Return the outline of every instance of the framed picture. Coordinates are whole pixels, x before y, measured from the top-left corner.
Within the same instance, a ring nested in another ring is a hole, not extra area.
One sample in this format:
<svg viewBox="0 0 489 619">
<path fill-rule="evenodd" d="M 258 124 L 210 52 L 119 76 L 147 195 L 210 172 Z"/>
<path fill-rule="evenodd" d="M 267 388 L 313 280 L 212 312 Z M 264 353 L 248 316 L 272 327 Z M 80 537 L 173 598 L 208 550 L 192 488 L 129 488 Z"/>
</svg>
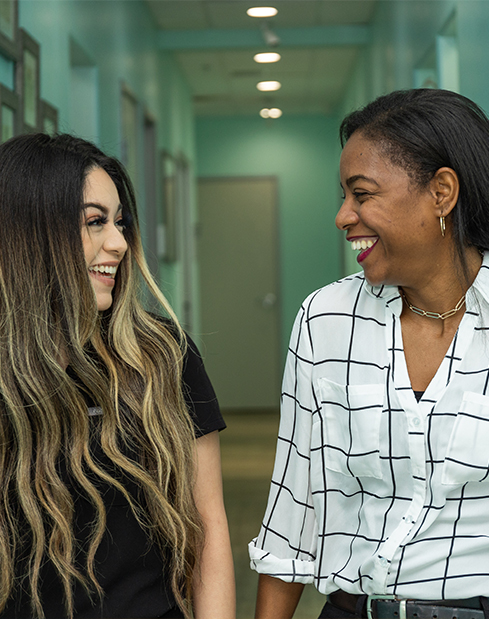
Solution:
<svg viewBox="0 0 489 619">
<path fill-rule="evenodd" d="M 121 90 L 121 160 L 128 172 L 135 187 L 139 187 L 138 168 L 138 146 L 140 134 L 139 115 L 139 107 L 137 99 L 129 88 L 123 82 Z"/>
<path fill-rule="evenodd" d="M 0 85 L 0 142 L 2 143 L 14 136 L 18 134 L 18 126 L 19 98 L 17 94 L 4 86 L 5 85 Z"/>
<path fill-rule="evenodd" d="M 18 0 L 0 0 L 0 53 L 8 58 L 12 60 L 18 60 Z"/>
<path fill-rule="evenodd" d="M 20 100 L 20 110 L 21 132 L 32 132 L 42 130 L 40 114 L 40 49 L 39 44 L 23 29 L 19 29 L 20 49 L 20 56 L 16 64 L 16 89 L 19 94 Z"/>
<path fill-rule="evenodd" d="M 156 120 L 148 110 L 144 110 L 144 117 L 143 133 L 144 143 L 144 160 L 143 172 L 145 192 L 144 193 L 145 217 L 145 240 L 146 258 L 150 269 L 157 282 L 160 276 L 159 271 L 160 266 L 158 240 L 159 209 L 158 194 L 158 170 L 157 127 Z"/>
<path fill-rule="evenodd" d="M 161 155 L 162 201 L 162 223 L 160 224 L 158 244 L 158 256 L 167 262 L 173 262 L 177 260 L 177 186 L 176 163 L 173 157 L 167 152 L 163 151 Z"/>
<path fill-rule="evenodd" d="M 40 107 L 42 131 L 52 136 L 57 133 L 58 129 L 58 110 L 53 106 L 47 102 L 41 99 Z"/>
</svg>

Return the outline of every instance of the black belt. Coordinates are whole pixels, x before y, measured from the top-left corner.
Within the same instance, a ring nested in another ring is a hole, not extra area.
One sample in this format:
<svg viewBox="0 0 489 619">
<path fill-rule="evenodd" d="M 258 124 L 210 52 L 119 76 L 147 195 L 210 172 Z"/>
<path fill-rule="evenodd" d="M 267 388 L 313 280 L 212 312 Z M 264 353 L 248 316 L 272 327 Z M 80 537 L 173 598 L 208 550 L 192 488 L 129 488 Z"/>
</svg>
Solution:
<svg viewBox="0 0 489 619">
<path fill-rule="evenodd" d="M 489 603 L 487 598 L 482 597 L 454 600 L 404 600 L 398 599 L 393 596 L 355 595 L 339 590 L 328 596 L 331 603 L 338 608 L 369 619 L 487 619 L 489 615 Z"/>
</svg>

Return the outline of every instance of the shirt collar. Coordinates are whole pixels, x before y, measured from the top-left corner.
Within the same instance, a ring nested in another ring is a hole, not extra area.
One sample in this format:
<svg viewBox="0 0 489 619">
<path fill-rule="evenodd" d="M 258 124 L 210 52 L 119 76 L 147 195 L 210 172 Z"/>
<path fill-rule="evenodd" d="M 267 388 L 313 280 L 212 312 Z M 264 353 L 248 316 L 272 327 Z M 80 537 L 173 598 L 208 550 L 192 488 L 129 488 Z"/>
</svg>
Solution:
<svg viewBox="0 0 489 619">
<path fill-rule="evenodd" d="M 489 306 L 489 252 L 485 252 L 483 256 L 483 261 L 475 280 L 467 292 L 466 299 L 466 308 L 479 314 L 477 300 L 483 299 Z M 374 286 L 369 284 L 365 279 L 364 284 L 367 294 L 377 299 L 383 299 L 386 304 L 396 316 L 400 316 L 402 309 L 402 299 L 397 286 L 387 285 Z"/>
<path fill-rule="evenodd" d="M 402 309 L 402 301 L 398 286 L 386 285 L 376 286 L 369 284 L 365 279 L 364 284 L 367 294 L 377 299 L 382 299 L 385 303 L 396 316 L 400 316 Z"/>
<path fill-rule="evenodd" d="M 468 310 L 471 310 L 478 314 L 480 306 L 479 304 L 482 299 L 489 306 L 489 252 L 484 252 L 482 264 L 480 269 L 472 285 L 467 292 L 466 297 L 466 306 Z"/>
</svg>

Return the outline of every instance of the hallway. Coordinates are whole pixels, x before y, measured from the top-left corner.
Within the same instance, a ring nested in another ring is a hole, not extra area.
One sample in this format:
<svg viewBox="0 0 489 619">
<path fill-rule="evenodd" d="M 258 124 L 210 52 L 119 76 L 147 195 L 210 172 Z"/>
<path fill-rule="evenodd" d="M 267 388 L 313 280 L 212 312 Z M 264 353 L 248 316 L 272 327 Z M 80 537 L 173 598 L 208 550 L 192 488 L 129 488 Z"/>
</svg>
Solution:
<svg viewBox="0 0 489 619">
<path fill-rule="evenodd" d="M 422 87 L 450 89 L 472 99 L 489 113 L 489 41 L 489 0 L 277 0 L 277 15 L 265 20 L 247 15 L 251 3 L 240 0 L 0 0 L 0 142 L 26 131 L 67 132 L 89 139 L 127 166 L 137 198 L 143 244 L 152 274 L 187 332 L 196 340 L 222 407 L 228 428 L 221 434 L 223 484 L 235 561 L 238 619 L 253 618 L 258 575 L 249 568 L 247 544 L 257 534 L 265 510 L 274 457 L 279 415 L 269 411 L 278 401 L 283 364 L 294 319 L 304 299 L 314 290 L 359 270 L 358 255 L 335 227 L 335 216 L 343 201 L 338 176 L 340 149 L 338 130 L 344 116 L 380 95 L 396 90 Z M 217 209 L 206 213 L 202 187 L 234 185 L 237 197 L 222 199 L 220 206 L 235 216 L 225 224 L 213 195 L 205 200 Z M 306 587 L 294 619 L 317 619 L 325 599 L 311 586 Z M 243 187 L 267 185 L 267 214 L 259 201 Z M 275 62 L 263 62 L 263 53 L 274 49 Z M 284 112 L 279 118 L 261 114 L 272 109 Z M 261 90 L 265 83 L 279 85 L 279 90 Z M 266 266 L 273 267 L 273 279 L 265 279 Z M 228 348 L 214 347 L 214 341 L 224 342 Z"/>
<path fill-rule="evenodd" d="M 237 619 L 251 619 L 254 614 L 257 580 L 257 574 L 249 568 L 247 545 L 250 540 L 257 535 L 264 514 L 273 464 L 278 424 L 278 413 L 224 413 L 228 428 L 220 434 L 224 485 L 224 494 L 229 522 L 235 564 L 237 591 Z M 316 619 L 325 600 L 313 586 L 306 586 L 294 618 L 299 619 Z"/>
</svg>

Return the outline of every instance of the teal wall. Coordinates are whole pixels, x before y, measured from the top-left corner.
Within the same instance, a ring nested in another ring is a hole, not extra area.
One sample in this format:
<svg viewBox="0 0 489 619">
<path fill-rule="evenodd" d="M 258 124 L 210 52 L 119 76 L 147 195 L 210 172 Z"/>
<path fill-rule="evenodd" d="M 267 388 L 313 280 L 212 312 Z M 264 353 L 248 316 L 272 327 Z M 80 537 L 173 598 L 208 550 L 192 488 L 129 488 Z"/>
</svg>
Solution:
<svg viewBox="0 0 489 619">
<path fill-rule="evenodd" d="M 336 120 L 321 116 L 286 117 L 273 121 L 265 121 L 259 117 L 199 118 L 196 125 L 198 176 L 209 177 L 272 175 L 278 178 L 278 187 L 282 317 L 282 342 L 285 351 L 287 345 L 293 320 L 305 296 L 317 288 L 337 279 L 340 274 L 339 236 L 334 225 L 334 217 L 338 206 L 339 192 L 337 153 L 337 125 Z"/>
<path fill-rule="evenodd" d="M 460 93 L 472 99 L 482 107 L 489 114 L 489 82 L 488 78 L 489 56 L 489 2 L 485 0 L 461 0 L 457 3 L 457 23 L 460 57 Z"/>
<path fill-rule="evenodd" d="M 156 30 L 145 4 L 139 0 L 20 0 L 19 22 L 41 45 L 41 95 L 60 110 L 60 129 L 70 131 L 70 38 L 80 45 L 98 69 L 100 128 L 100 145 L 117 154 L 120 141 L 120 88 L 122 80 L 127 84 L 143 106 L 159 120 L 159 145 L 175 152 L 180 151 L 193 158 L 194 152 L 193 114 L 190 92 L 171 54 L 157 51 Z"/>
<path fill-rule="evenodd" d="M 380 0 L 371 24 L 372 36 L 372 43 L 362 49 L 347 91 L 339 110 L 340 115 L 360 106 L 382 94 L 399 89 L 411 88 L 415 86 L 414 71 L 432 51 L 435 52 L 437 35 L 441 34 L 446 23 L 455 12 L 457 21 L 460 21 L 460 7 L 479 5 L 485 12 L 489 6 L 488 0 L 462 0 L 458 2 L 451 0 L 410 0 L 409 2 L 393 0 Z M 476 44 L 480 50 L 485 44 L 485 40 L 481 38 Z M 478 72 L 469 67 L 464 67 L 473 76 Z"/>
<path fill-rule="evenodd" d="M 41 97 L 59 109 L 59 130 L 69 132 L 83 125 L 78 118 L 71 118 L 70 81 L 70 41 L 81 49 L 95 69 L 98 103 L 98 117 L 95 124 L 99 129 L 98 135 L 83 136 L 97 141 L 103 150 L 121 157 L 121 84 L 126 84 L 139 102 L 141 120 L 144 112 L 149 112 L 157 124 L 157 146 L 176 156 L 184 155 L 193 169 L 195 162 L 195 138 L 191 93 L 171 54 L 157 50 L 156 37 L 157 33 L 146 5 L 139 0 L 19 0 L 19 25 L 24 28 L 41 44 Z M 169 297 L 178 313 L 181 314 L 182 267 L 178 263 L 161 265 L 162 287 Z M 139 181 L 136 188 L 142 220 L 144 225 L 143 142 L 139 135 Z M 191 190 L 192 207 L 195 212 L 195 191 Z M 88 126 L 94 119 L 87 118 Z"/>
</svg>

